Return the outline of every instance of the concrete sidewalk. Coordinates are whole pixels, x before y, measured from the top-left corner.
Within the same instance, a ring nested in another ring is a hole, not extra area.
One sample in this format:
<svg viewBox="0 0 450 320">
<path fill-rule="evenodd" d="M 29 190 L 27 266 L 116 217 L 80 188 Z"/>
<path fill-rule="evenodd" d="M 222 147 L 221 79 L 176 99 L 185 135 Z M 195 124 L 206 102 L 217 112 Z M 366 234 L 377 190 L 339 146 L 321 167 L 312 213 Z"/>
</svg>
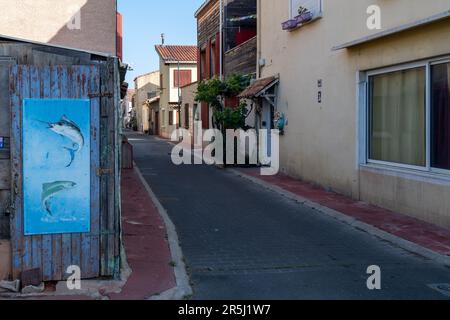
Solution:
<svg viewBox="0 0 450 320">
<path fill-rule="evenodd" d="M 259 168 L 230 169 L 235 173 L 254 182 L 324 213 L 355 226 L 379 237 L 392 242 L 407 250 L 421 255 L 446 265 L 450 267 L 450 229 L 439 227 L 405 215 L 394 212 L 359 201 L 355 201 L 342 195 L 327 191 L 319 187 L 295 179 L 283 174 L 279 174 L 275 176 L 261 176 Z"/>
</svg>

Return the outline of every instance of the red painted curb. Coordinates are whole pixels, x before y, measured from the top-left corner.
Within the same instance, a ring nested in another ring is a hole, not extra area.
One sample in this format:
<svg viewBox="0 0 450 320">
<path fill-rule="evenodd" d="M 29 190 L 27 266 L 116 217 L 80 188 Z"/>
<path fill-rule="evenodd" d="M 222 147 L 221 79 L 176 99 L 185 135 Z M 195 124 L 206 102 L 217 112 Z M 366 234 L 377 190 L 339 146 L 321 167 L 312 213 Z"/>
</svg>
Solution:
<svg viewBox="0 0 450 320">
<path fill-rule="evenodd" d="M 245 169 L 238 169 L 238 171 L 245 175 L 255 178 L 283 189 L 301 197 L 329 208 L 356 219 L 357 220 L 373 226 L 381 230 L 413 243 L 421 246 L 441 255 L 450 256 L 450 230 L 398 213 L 391 211 L 359 201 L 355 201 L 348 197 L 335 193 L 327 191 L 319 187 L 306 183 L 283 174 L 279 174 L 274 176 L 261 176 L 258 169 L 253 168 Z"/>
<path fill-rule="evenodd" d="M 170 289 L 176 286 L 175 274 L 172 266 L 170 266 L 171 260 L 171 255 L 164 222 L 157 209 L 147 192 L 138 175 L 134 169 L 127 169 L 122 171 L 122 215 L 123 237 L 124 245 L 128 263 L 132 271 L 132 273 L 120 294 L 110 294 L 109 298 L 117 300 L 141 300 Z"/>
</svg>

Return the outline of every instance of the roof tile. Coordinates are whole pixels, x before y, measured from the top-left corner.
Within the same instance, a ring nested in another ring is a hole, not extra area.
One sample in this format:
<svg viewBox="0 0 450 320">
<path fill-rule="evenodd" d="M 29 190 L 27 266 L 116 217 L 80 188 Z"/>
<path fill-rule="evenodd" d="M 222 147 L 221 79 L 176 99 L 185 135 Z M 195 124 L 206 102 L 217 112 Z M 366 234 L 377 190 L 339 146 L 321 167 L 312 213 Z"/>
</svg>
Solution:
<svg viewBox="0 0 450 320">
<path fill-rule="evenodd" d="M 158 53 L 165 62 L 173 61 L 188 62 L 197 62 L 197 46 L 185 45 L 156 45 L 155 48 Z"/>
</svg>

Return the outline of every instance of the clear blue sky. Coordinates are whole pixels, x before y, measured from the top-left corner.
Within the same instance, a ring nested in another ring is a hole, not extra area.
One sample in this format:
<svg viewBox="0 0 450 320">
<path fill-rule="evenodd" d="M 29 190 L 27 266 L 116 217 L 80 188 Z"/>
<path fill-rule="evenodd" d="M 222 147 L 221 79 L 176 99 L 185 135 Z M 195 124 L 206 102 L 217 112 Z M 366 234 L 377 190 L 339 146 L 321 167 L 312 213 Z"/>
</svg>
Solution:
<svg viewBox="0 0 450 320">
<path fill-rule="evenodd" d="M 160 34 L 165 33 L 166 44 L 196 44 L 196 21 L 194 17 L 194 13 L 200 6 L 204 0 L 118 0 L 118 11 L 123 14 L 124 26 L 123 30 L 124 62 L 132 65 L 134 71 L 129 71 L 127 75 L 127 80 L 130 84 L 130 88 L 134 88 L 133 79 L 138 75 L 159 69 L 159 59 L 154 49 L 154 45 L 161 42 Z"/>
</svg>

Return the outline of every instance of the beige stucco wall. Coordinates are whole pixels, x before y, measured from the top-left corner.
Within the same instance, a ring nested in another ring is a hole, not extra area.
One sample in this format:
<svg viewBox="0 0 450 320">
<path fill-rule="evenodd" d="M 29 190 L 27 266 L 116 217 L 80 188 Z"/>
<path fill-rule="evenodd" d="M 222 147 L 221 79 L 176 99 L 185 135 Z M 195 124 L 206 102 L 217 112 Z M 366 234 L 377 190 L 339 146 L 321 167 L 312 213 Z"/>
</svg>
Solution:
<svg viewBox="0 0 450 320">
<path fill-rule="evenodd" d="M 159 95 L 160 78 L 160 74 L 158 70 L 153 72 L 149 73 L 139 76 L 135 78 L 135 94 L 134 103 L 133 107 L 136 113 L 138 128 L 139 132 L 147 132 L 149 129 L 148 114 L 147 112 L 147 117 L 144 117 L 144 109 L 147 108 L 144 104 L 148 97 L 148 92 L 157 92 Z"/>
<path fill-rule="evenodd" d="M 162 137 L 166 138 L 170 138 L 172 131 L 176 129 L 177 117 L 177 112 L 174 108 L 174 103 L 178 103 L 178 88 L 173 86 L 174 82 L 173 76 L 174 70 L 178 69 L 178 64 L 167 64 L 160 58 L 160 71 L 163 77 L 162 89 L 160 99 L 160 132 Z M 197 81 L 197 64 L 181 63 L 180 70 L 191 70 L 192 78 L 192 82 Z M 173 125 L 169 125 L 169 111 L 173 111 L 172 115 L 173 119 Z"/>
<path fill-rule="evenodd" d="M 116 0 L 4 0 L 0 0 L 1 5 L 0 34 L 42 42 L 107 53 L 116 55 Z M 77 12 L 79 12 L 80 29 L 70 29 L 66 26 Z"/>
<path fill-rule="evenodd" d="M 358 132 L 357 76 L 358 72 L 450 53 L 450 20 L 417 29 L 379 40 L 349 50 L 331 51 L 332 47 L 379 31 L 370 31 L 366 26 L 367 15 L 366 10 L 369 5 L 376 4 L 381 7 L 383 30 L 444 12 L 450 8 L 450 1 L 398 0 L 394 1 L 378 0 L 324 0 L 323 18 L 290 32 L 281 30 L 281 23 L 289 18 L 288 0 L 277 1 L 259 0 L 259 37 L 258 43 L 259 57 L 266 59 L 266 66 L 262 68 L 260 77 L 280 75 L 279 97 L 277 102 L 278 110 L 286 114 L 288 121 L 285 135 L 280 138 L 281 170 L 293 176 L 316 183 L 341 193 L 438 224 L 450 226 L 450 197 L 435 202 L 436 195 L 450 193 L 450 181 L 445 178 L 426 178 L 410 172 L 404 175 L 390 174 L 384 170 L 360 170 Z M 322 90 L 322 103 L 318 103 L 318 90 Z M 320 78 L 323 82 L 323 87 L 319 89 L 317 83 Z"/>
<path fill-rule="evenodd" d="M 186 116 L 189 120 L 189 126 L 188 130 L 192 138 L 194 137 L 194 107 L 196 104 L 199 108 L 199 104 L 195 100 L 195 96 L 197 92 L 198 85 L 196 81 L 190 85 L 186 86 L 181 89 L 182 101 L 182 108 L 181 119 L 183 126 L 185 123 Z M 185 106 L 188 105 L 188 113 L 186 113 Z M 196 142 L 200 141 L 197 138 Z"/>
</svg>

